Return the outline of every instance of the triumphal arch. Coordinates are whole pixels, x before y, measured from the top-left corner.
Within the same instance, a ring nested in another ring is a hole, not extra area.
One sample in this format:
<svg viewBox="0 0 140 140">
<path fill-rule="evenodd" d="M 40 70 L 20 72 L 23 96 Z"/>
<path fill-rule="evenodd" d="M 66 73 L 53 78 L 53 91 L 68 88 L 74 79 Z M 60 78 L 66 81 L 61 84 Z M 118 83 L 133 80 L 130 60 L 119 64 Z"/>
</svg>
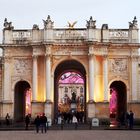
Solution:
<svg viewBox="0 0 140 140">
<path fill-rule="evenodd" d="M 120 118 L 126 111 L 133 110 L 135 114 L 135 118 L 140 118 L 140 59 L 138 51 L 140 46 L 139 41 L 137 20 L 135 16 L 131 23 L 130 21 L 127 29 L 110 29 L 107 24 L 103 24 L 101 28 L 96 28 L 96 22 L 91 16 L 89 20 L 86 21 L 86 28 L 75 28 L 74 26 L 77 22 L 71 23 L 70 22 L 67 28 L 54 28 L 54 23 L 49 15 L 46 20 L 43 20 L 44 26 L 41 30 L 38 25 L 34 24 L 32 28 L 27 30 L 25 29 L 18 30 L 13 27 L 11 22 L 4 20 L 3 41 L 0 46 L 3 50 L 3 56 L 1 57 L 0 74 L 0 118 L 3 120 L 8 112 L 10 116 L 14 121 L 22 121 L 26 114 L 31 114 L 32 118 L 44 112 L 53 123 L 59 115 L 64 115 L 66 121 L 70 121 L 65 117 L 75 114 L 79 117 L 79 121 L 85 122 L 90 119 L 96 117 L 100 119 Z"/>
</svg>

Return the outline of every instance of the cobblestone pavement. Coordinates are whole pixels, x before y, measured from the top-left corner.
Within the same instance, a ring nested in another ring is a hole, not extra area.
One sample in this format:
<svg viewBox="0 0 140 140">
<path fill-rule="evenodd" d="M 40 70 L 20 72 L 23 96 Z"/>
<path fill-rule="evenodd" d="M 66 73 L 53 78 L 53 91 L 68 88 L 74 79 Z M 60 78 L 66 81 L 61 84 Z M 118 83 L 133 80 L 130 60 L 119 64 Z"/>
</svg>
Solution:
<svg viewBox="0 0 140 140">
<path fill-rule="evenodd" d="M 140 136 L 140 131 L 136 131 L 132 130 L 133 131 L 126 130 L 128 131 L 120 130 L 122 131 L 118 130 L 49 130 L 46 134 L 44 133 L 38 133 L 38 134 L 34 131 L 0 131 L 0 140 L 139 140 Z"/>
</svg>

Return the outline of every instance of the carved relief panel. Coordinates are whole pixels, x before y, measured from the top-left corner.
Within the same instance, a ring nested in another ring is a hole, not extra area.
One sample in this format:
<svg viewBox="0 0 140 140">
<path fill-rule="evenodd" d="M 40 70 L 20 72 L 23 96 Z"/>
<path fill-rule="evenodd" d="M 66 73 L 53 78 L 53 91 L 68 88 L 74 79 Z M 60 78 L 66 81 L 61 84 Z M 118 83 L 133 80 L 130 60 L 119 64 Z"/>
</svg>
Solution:
<svg viewBox="0 0 140 140">
<path fill-rule="evenodd" d="M 30 76 L 32 72 L 32 60 L 29 58 L 15 58 L 14 61 L 14 75 L 18 76 L 19 75 L 29 75 Z"/>
<path fill-rule="evenodd" d="M 109 72 L 110 72 L 115 75 L 117 75 L 120 74 L 118 75 L 127 74 L 128 70 L 128 60 L 127 59 L 115 58 L 113 59 L 109 59 Z"/>
</svg>

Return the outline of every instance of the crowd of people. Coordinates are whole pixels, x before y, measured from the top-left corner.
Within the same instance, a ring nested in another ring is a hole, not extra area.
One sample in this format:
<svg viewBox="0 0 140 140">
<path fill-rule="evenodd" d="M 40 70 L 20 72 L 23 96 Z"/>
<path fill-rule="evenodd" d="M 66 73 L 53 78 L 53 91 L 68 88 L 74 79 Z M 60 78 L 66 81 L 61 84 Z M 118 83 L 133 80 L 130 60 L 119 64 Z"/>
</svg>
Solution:
<svg viewBox="0 0 140 140">
<path fill-rule="evenodd" d="M 75 112 L 69 112 L 71 111 L 67 112 L 58 113 L 58 115 L 56 119 L 56 123 L 58 124 L 62 123 L 60 122 L 63 121 L 63 123 L 68 123 L 66 124 L 73 123 L 73 117 L 75 116 L 77 120 L 78 123 L 83 123 L 84 121 L 84 112 L 83 111 L 77 112 L 79 111 Z"/>
<path fill-rule="evenodd" d="M 45 113 L 39 115 L 37 115 L 34 121 L 35 127 L 36 127 L 36 131 L 38 134 L 40 129 L 42 133 L 45 132 L 46 134 L 47 130 L 47 126 L 48 120 L 46 116 L 45 117 Z M 29 125 L 31 122 L 30 123 L 31 117 L 30 113 L 29 115 L 28 113 L 25 117 L 25 130 L 28 130 Z"/>
<path fill-rule="evenodd" d="M 78 123 L 83 123 L 84 121 L 84 112 L 80 111 L 82 112 L 64 112 L 60 113 L 60 111 L 56 120 L 57 125 L 58 124 L 62 124 L 67 123 L 67 124 L 71 123 L 75 123 L 76 128 Z M 118 118 L 118 122 L 120 123 L 120 126 L 125 124 L 126 128 L 133 129 L 134 121 L 134 114 L 131 109 L 130 112 L 127 112 L 120 115 L 120 118 Z M 34 121 L 35 127 L 36 127 L 36 131 L 38 134 L 40 129 L 42 133 L 44 132 L 46 133 L 47 132 L 47 128 L 48 120 L 46 116 L 45 117 L 45 113 L 44 113 L 40 115 L 37 115 Z M 29 125 L 31 122 L 30 123 L 31 115 L 29 114 L 25 116 L 25 129 L 28 130 Z M 10 116 L 7 112 L 5 119 L 7 127 L 9 124 L 10 126 Z"/>
<path fill-rule="evenodd" d="M 39 132 L 39 128 L 41 128 L 41 132 L 43 133 L 44 131 L 46 134 L 47 130 L 47 124 L 46 126 L 47 122 L 47 116 L 46 118 L 45 113 L 43 113 L 40 117 L 38 114 L 34 121 L 36 128 L 36 132 L 38 133 Z"/>
</svg>

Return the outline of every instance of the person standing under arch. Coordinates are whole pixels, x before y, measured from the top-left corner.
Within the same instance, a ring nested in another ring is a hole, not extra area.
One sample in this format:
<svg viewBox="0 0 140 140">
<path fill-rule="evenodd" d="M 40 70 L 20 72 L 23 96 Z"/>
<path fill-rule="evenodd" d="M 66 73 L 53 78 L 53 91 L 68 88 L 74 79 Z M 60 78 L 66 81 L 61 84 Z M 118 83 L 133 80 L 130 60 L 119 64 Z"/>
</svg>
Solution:
<svg viewBox="0 0 140 140">
<path fill-rule="evenodd" d="M 9 126 L 10 124 L 10 119 L 9 121 L 10 118 L 9 113 L 7 113 L 5 118 L 6 122 L 6 125 Z"/>
<path fill-rule="evenodd" d="M 129 129 L 133 129 L 134 121 L 134 112 L 133 114 L 132 110 L 130 110 L 129 115 Z"/>
</svg>

